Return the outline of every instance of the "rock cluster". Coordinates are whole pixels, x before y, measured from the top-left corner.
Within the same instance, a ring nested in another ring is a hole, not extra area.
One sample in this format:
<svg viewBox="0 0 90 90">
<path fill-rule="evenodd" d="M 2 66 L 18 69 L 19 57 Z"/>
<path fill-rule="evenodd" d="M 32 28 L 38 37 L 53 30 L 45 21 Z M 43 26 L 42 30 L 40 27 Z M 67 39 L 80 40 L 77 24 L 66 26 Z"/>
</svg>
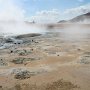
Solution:
<svg viewBox="0 0 90 90">
<path fill-rule="evenodd" d="M 16 73 L 14 77 L 16 78 L 14 79 L 22 79 L 20 80 L 24 79 L 27 79 L 31 77 L 31 75 L 29 71 L 26 70 L 22 71 L 23 70 L 19 71 L 20 72 Z"/>
</svg>

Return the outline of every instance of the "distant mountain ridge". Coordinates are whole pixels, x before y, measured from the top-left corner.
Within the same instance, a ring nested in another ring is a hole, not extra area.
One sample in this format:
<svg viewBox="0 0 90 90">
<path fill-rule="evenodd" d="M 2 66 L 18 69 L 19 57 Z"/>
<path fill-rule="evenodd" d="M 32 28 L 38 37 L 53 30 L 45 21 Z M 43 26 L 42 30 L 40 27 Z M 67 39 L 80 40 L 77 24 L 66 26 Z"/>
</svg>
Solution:
<svg viewBox="0 0 90 90">
<path fill-rule="evenodd" d="M 66 20 L 62 20 L 57 23 L 74 23 L 83 22 L 87 21 L 85 22 L 90 22 L 90 12 L 82 15 L 80 15 L 74 18 L 67 21 Z"/>
</svg>

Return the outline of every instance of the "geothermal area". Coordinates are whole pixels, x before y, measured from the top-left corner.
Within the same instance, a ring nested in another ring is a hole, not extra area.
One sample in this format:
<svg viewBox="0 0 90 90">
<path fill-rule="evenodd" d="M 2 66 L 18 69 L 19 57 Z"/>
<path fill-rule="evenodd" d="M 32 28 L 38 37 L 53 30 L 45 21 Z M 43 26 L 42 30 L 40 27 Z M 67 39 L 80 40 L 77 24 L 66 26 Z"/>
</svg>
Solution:
<svg viewBox="0 0 90 90">
<path fill-rule="evenodd" d="M 4 0 L 0 0 L 0 90 L 90 90 L 90 2 L 89 0 Z M 85 3 L 85 1 L 89 2 L 88 4 Z M 28 19 L 32 18 L 32 20 L 31 21 Z M 83 4 L 87 5 L 81 6 Z M 80 6 L 76 8 L 75 9 L 76 6 Z M 67 17 L 68 17 L 68 19 L 64 19 Z M 75 15 L 76 17 L 72 16 Z M 44 21 L 45 19 L 46 23 Z"/>
<path fill-rule="evenodd" d="M 24 23 L 18 22 L 20 23 L 12 22 L 2 22 L 0 25 L 1 30 L 0 33 L 0 90 L 90 90 L 90 25 L 88 24 L 64 24 L 60 23 L 54 24 L 36 24 L 24 22 Z M 14 32 L 12 30 L 13 28 Z"/>
</svg>

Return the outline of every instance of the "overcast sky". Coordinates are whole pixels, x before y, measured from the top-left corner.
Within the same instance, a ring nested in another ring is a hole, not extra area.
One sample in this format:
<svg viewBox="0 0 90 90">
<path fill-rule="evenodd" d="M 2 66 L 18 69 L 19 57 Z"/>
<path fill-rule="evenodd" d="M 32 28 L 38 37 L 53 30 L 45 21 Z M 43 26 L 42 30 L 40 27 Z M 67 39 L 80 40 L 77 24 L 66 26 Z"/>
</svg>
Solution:
<svg viewBox="0 0 90 90">
<path fill-rule="evenodd" d="M 43 23 L 52 22 L 56 22 L 60 20 L 73 18 L 74 17 L 81 14 L 85 13 L 90 12 L 90 0 L 0 0 L 0 20 L 26 20 L 31 21 L 36 20 L 34 21 Z"/>
</svg>

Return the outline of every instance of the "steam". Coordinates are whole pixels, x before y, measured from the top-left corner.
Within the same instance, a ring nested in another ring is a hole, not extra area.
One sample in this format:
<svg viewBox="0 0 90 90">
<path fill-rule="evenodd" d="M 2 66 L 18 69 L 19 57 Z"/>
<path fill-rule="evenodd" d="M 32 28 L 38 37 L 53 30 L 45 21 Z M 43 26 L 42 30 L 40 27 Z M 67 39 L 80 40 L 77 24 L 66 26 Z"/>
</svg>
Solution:
<svg viewBox="0 0 90 90">
<path fill-rule="evenodd" d="M 77 22 L 77 24 L 90 24 L 90 19 L 85 19 L 85 20 Z"/>
<path fill-rule="evenodd" d="M 16 4 L 17 3 L 15 2 L 19 0 L 0 0 L 0 34 L 3 33 L 7 33 L 20 34 L 35 33 L 42 33 L 43 31 L 39 28 L 35 27 L 35 25 L 32 26 L 31 24 L 27 24 L 23 21 L 25 21 L 25 10 L 23 8 Z M 56 15 L 58 14 L 57 11 L 48 11 L 47 15 L 48 13 L 52 15 L 53 12 L 55 16 Z M 83 23 L 90 23 L 88 20 L 85 20 Z M 82 22 L 83 21 L 79 22 L 80 23 L 82 23 Z M 44 12 L 40 13 L 43 14 L 43 13 Z"/>
<path fill-rule="evenodd" d="M 0 33 L 5 33 L 20 34 L 35 33 L 40 33 L 41 31 L 40 32 L 39 28 L 34 27 L 28 24 L 28 25 L 24 22 L 25 16 L 24 18 L 25 14 L 25 11 L 19 6 L 14 2 L 18 0 L 0 0 Z"/>
<path fill-rule="evenodd" d="M 6 34 L 9 35 L 17 35 L 21 34 L 34 33 L 42 33 L 42 30 L 34 26 L 28 25 L 26 23 L 22 22 L 19 22 L 15 21 L 17 22 L 13 22 L 7 21 L 9 22 L 1 22 L 0 25 L 0 33 L 4 34 L 3 33 L 6 35 Z"/>
<path fill-rule="evenodd" d="M 74 41 L 72 42 L 79 41 L 88 40 L 90 33 L 90 29 L 89 31 L 90 27 L 87 26 L 89 25 L 84 25 L 83 27 L 83 24 L 71 24 L 71 26 L 64 28 L 62 32 L 63 35 L 62 36 L 63 39 L 67 41 L 69 40 L 70 41 Z"/>
<path fill-rule="evenodd" d="M 0 0 L 0 21 L 20 21 L 24 20 L 24 14 L 25 12 L 22 8 L 15 4 L 15 0 Z"/>
</svg>

